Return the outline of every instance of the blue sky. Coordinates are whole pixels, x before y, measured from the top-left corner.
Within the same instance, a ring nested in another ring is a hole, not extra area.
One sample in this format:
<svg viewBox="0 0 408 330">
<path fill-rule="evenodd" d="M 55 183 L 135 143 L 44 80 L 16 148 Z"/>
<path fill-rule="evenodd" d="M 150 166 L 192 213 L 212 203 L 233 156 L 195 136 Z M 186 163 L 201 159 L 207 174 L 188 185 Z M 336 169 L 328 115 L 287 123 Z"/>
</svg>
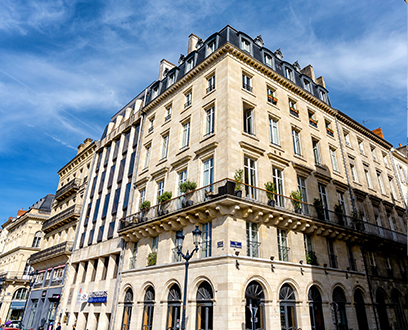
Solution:
<svg viewBox="0 0 408 330">
<path fill-rule="evenodd" d="M 159 62 L 163 57 L 176 64 L 180 54 L 186 54 L 188 34 L 193 33 L 204 39 L 228 24 L 254 37 L 261 34 L 266 47 L 273 51 L 280 48 L 287 62 L 299 61 L 301 67 L 312 64 L 317 76 L 324 76 L 333 107 L 337 108 L 371 129 L 382 127 L 386 139 L 395 146 L 406 143 L 407 75 L 407 4 L 402 0 L 381 1 L 321 0 L 308 1 L 302 0 L 235 1 L 229 0 L 86 1 L 0 0 L 0 124 L 0 224 L 22 207 L 26 209 L 47 193 L 55 193 L 58 181 L 57 171 L 76 154 L 76 147 L 86 138 L 99 139 L 111 116 L 158 76 Z"/>
</svg>

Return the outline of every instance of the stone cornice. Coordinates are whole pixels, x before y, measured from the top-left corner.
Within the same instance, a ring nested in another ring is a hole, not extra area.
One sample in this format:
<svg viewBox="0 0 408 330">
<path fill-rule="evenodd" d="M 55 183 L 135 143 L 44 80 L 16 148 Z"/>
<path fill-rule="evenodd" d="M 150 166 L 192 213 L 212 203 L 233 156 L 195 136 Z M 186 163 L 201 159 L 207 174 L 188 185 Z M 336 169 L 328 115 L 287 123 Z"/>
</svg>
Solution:
<svg viewBox="0 0 408 330">
<path fill-rule="evenodd" d="M 79 165 L 87 160 L 87 159 L 92 157 L 94 152 L 96 148 L 96 142 L 94 141 L 64 166 L 57 172 L 60 177 L 64 175 L 68 172 L 72 170 L 74 167 Z"/>
<path fill-rule="evenodd" d="M 258 157 L 263 155 L 264 154 L 266 150 L 258 147 L 249 143 L 244 141 L 240 141 L 239 144 L 243 150 L 246 150 L 254 154 L 258 155 Z"/>
</svg>

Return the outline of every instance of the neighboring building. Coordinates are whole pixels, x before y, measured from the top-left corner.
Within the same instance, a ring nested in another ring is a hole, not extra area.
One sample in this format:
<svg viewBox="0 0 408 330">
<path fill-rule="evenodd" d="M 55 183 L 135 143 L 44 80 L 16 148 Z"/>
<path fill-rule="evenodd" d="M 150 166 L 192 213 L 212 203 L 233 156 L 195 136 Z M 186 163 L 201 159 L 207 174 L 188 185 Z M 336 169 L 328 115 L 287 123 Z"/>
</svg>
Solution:
<svg viewBox="0 0 408 330">
<path fill-rule="evenodd" d="M 31 255 L 29 260 L 30 264 L 38 274 L 35 278 L 27 306 L 23 324 L 25 328 L 36 329 L 43 327 L 48 330 L 54 324 L 58 309 L 64 283 L 65 273 L 72 249 L 76 230 L 82 207 L 83 199 L 87 185 L 89 172 L 95 149 L 95 142 L 87 138 L 78 148 L 77 155 L 58 171 L 59 182 L 52 208 L 51 217 L 41 224 L 44 237 L 40 245 L 41 251 Z"/>
<path fill-rule="evenodd" d="M 310 65 L 302 69 L 297 62 L 292 64 L 284 61 L 280 50 L 273 52 L 264 47 L 261 36 L 254 39 L 228 26 L 204 41 L 190 34 L 188 55 L 180 57 L 179 66 L 170 68 L 150 87 L 142 110 L 145 120 L 141 134 L 141 147 L 131 215 L 125 217 L 119 232 L 126 242 L 123 261 L 120 266 L 117 309 L 111 317 L 111 329 L 178 329 L 184 280 L 184 264 L 175 252 L 175 234 L 180 230 L 186 236 L 184 250 L 193 248 L 192 231 L 196 225 L 201 229 L 203 241 L 200 251 L 190 262 L 187 297 L 187 329 L 361 329 L 388 329 L 387 324 L 406 330 L 406 306 L 400 298 L 406 296 L 406 218 L 402 194 L 391 186 L 395 176 L 389 156 L 392 145 L 331 105 L 323 77 L 316 78 Z M 80 329 L 95 330 L 101 309 L 95 305 L 83 313 Z M 238 168 L 243 170 L 242 197 L 234 192 L 235 183 L 231 179 Z M 183 196 L 178 185 L 187 180 L 196 181 L 198 190 Z M 96 274 L 94 268 L 88 263 L 77 273 L 83 283 Z M 166 191 L 172 192 L 174 199 L 160 206 L 157 198 Z M 264 183 L 274 182 L 277 194 L 266 194 Z M 299 190 L 303 192 L 299 206 L 288 196 Z M 150 200 L 152 208 L 139 212 L 139 204 Z M 377 273 L 373 273 L 372 253 L 376 254 Z M 393 278 L 387 276 L 391 267 Z"/>
<path fill-rule="evenodd" d="M 89 187 L 85 196 L 83 211 L 79 222 L 68 274 L 63 296 L 63 302 L 61 310 L 63 322 L 71 327 L 77 321 L 77 329 L 92 329 L 107 330 L 111 321 L 111 316 L 115 309 L 117 286 L 119 285 L 117 276 L 121 253 L 124 247 L 122 239 L 118 235 L 119 219 L 128 214 L 128 206 L 131 202 L 133 192 L 132 183 L 137 156 L 140 124 L 140 108 L 145 96 L 143 92 L 111 118 L 111 122 L 107 126 L 100 140 L 96 143 L 95 160 L 91 168 L 89 178 Z"/>
<path fill-rule="evenodd" d="M 408 203 L 408 163 L 407 150 L 407 146 L 402 146 L 400 143 L 399 147 L 391 149 L 391 152 L 394 169 L 395 170 L 398 184 L 398 187 L 395 189 L 400 189 L 404 197 L 405 204 L 407 207 Z"/>
<path fill-rule="evenodd" d="M 27 261 L 32 254 L 40 250 L 40 244 L 42 237 L 41 229 L 43 222 L 49 218 L 54 195 L 49 194 L 30 207 L 28 211 L 19 210 L 16 218 L 10 217 L 2 226 L 4 231 L 8 233 L 0 259 L 0 319 L 4 322 L 9 319 L 21 321 L 23 314 L 30 282 L 30 278 L 29 274 L 33 271 Z"/>
</svg>

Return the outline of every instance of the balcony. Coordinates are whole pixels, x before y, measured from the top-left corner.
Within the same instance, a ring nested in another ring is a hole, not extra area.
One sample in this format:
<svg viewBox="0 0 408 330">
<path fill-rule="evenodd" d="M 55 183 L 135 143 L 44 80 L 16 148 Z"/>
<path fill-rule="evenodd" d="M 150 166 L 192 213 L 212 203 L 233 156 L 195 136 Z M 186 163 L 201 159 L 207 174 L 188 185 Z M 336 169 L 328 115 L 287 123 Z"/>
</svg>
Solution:
<svg viewBox="0 0 408 330">
<path fill-rule="evenodd" d="M 55 195 L 55 200 L 59 201 L 63 200 L 68 197 L 76 193 L 80 187 L 80 184 L 81 180 L 79 179 L 75 179 L 71 181 L 64 186 L 57 190 L 57 191 Z"/>
<path fill-rule="evenodd" d="M 73 246 L 73 241 L 67 241 L 51 247 L 43 250 L 39 252 L 35 253 L 30 256 L 30 263 L 31 265 L 42 261 L 54 258 L 71 254 Z"/>
<path fill-rule="evenodd" d="M 42 230 L 46 233 L 50 232 L 55 229 L 64 225 L 70 222 L 70 221 L 78 219 L 80 215 L 82 207 L 82 205 L 72 205 L 72 206 L 61 212 L 48 219 L 48 220 L 43 223 Z"/>
<path fill-rule="evenodd" d="M 143 231 L 144 235 L 148 234 L 154 236 L 158 235 L 156 230 L 179 230 L 188 223 L 183 217 L 190 219 L 197 217 L 205 219 L 219 212 L 223 215 L 227 212 L 242 212 L 248 217 L 250 213 L 254 221 L 261 221 L 265 223 L 270 223 L 278 227 L 314 234 L 327 236 L 334 238 L 346 240 L 357 235 L 367 235 L 389 240 L 407 245 L 407 235 L 343 214 L 324 208 L 319 208 L 311 204 L 299 202 L 303 204 L 300 210 L 295 208 L 295 204 L 292 198 L 275 193 L 267 193 L 264 189 L 244 184 L 242 191 L 235 191 L 235 181 L 230 179 L 224 179 L 186 194 L 182 195 L 160 204 L 154 206 L 121 219 L 119 233 L 128 237 L 135 235 L 139 236 L 141 230 L 136 230 L 136 227 L 146 227 Z M 165 214 L 158 211 L 166 209 Z M 309 210 L 307 214 L 302 210 Z"/>
<path fill-rule="evenodd" d="M 26 281 L 30 280 L 30 276 L 27 274 L 22 273 L 24 272 L 12 271 L 8 271 L 6 272 L 0 273 L 0 279 L 4 281 Z"/>
</svg>

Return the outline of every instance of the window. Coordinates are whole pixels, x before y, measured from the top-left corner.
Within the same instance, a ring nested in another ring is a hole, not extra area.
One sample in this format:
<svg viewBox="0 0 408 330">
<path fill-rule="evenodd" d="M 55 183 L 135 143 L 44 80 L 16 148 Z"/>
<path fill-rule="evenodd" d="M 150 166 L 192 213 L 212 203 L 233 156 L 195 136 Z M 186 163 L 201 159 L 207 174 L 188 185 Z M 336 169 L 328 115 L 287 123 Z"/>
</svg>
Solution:
<svg viewBox="0 0 408 330">
<path fill-rule="evenodd" d="M 397 166 L 399 174 L 400 179 L 402 183 L 406 183 L 406 179 L 405 172 L 402 167 L 402 166 L 398 164 Z"/>
<path fill-rule="evenodd" d="M 331 122 L 330 122 L 326 120 L 325 123 L 327 136 L 328 135 L 332 137 L 334 137 L 334 132 L 332 128 L 331 127 Z"/>
<path fill-rule="evenodd" d="M 151 146 L 151 145 L 145 147 L 145 158 L 144 167 L 145 169 L 149 167 L 150 154 Z"/>
<path fill-rule="evenodd" d="M 277 236 L 278 248 L 278 252 L 279 260 L 284 261 L 289 261 L 289 250 L 287 238 L 287 230 L 277 229 Z"/>
<path fill-rule="evenodd" d="M 384 236 L 384 230 L 383 230 L 381 218 L 378 208 L 374 208 L 374 214 L 376 221 L 378 232 L 378 233 L 380 236 Z"/>
<path fill-rule="evenodd" d="M 392 197 L 396 200 L 398 200 L 398 198 L 395 188 L 394 181 L 393 179 L 389 177 L 389 182 L 391 189 Z"/>
<path fill-rule="evenodd" d="M 152 252 L 153 252 L 157 253 L 158 247 L 158 236 L 154 237 L 152 239 L 152 249 L 151 247 Z"/>
<path fill-rule="evenodd" d="M 339 191 L 337 191 L 338 201 L 338 205 L 340 205 L 342 210 L 343 214 L 346 214 L 345 204 L 344 197 L 344 193 Z"/>
<path fill-rule="evenodd" d="M 140 190 L 139 205 L 143 203 L 145 200 L 146 193 L 146 189 L 142 189 L 143 190 Z"/>
<path fill-rule="evenodd" d="M 212 42 L 208 43 L 207 48 L 207 56 L 211 54 L 215 51 L 216 44 L 215 41 L 210 41 Z"/>
<path fill-rule="evenodd" d="M 174 83 L 175 77 L 174 73 L 168 76 L 168 87 L 169 87 Z"/>
<path fill-rule="evenodd" d="M 245 74 L 242 75 L 243 89 L 244 89 L 250 92 L 252 92 L 252 81 L 251 83 L 252 78 Z"/>
<path fill-rule="evenodd" d="M 116 214 L 118 208 L 120 193 L 121 189 L 120 187 L 115 190 L 114 200 L 113 203 L 112 210 L 111 214 Z"/>
<path fill-rule="evenodd" d="M 364 148 L 364 144 L 362 140 L 358 140 L 359 149 L 362 154 L 365 154 Z"/>
<path fill-rule="evenodd" d="M 182 256 L 178 253 L 178 249 L 177 248 L 173 248 L 172 251 L 173 252 L 172 256 L 172 262 L 181 262 L 183 260 Z M 182 234 L 183 234 L 183 230 L 178 230 L 180 231 L 176 231 L 174 237 L 174 246 L 175 244 L 177 235 Z"/>
<path fill-rule="evenodd" d="M 255 188 L 257 183 L 256 178 L 256 161 L 253 159 L 248 157 L 244 157 L 244 181 L 246 185 L 245 186 L 245 193 L 247 198 L 256 199 L 256 188 Z"/>
<path fill-rule="evenodd" d="M 106 217 L 109 203 L 110 197 L 110 193 L 108 193 L 105 197 L 104 205 L 103 209 L 102 218 L 103 219 Z"/>
<path fill-rule="evenodd" d="M 382 178 L 381 172 L 377 172 L 376 175 L 377 173 L 377 178 L 378 182 L 381 192 L 381 193 L 385 195 L 386 193 L 384 188 L 384 184 Z"/>
<path fill-rule="evenodd" d="M 310 93 L 311 93 L 311 84 L 309 80 L 305 79 L 303 79 L 303 81 L 304 89 Z"/>
<path fill-rule="evenodd" d="M 98 263 L 98 259 L 95 259 L 93 263 L 93 266 L 91 278 L 91 282 L 95 281 L 97 270 Z"/>
<path fill-rule="evenodd" d="M 102 273 L 101 280 L 106 280 L 107 275 L 107 271 L 109 263 L 109 257 L 105 257 L 104 260 L 103 265 L 103 269 Z"/>
<path fill-rule="evenodd" d="M 191 91 L 186 94 L 185 95 L 185 101 L 184 108 L 185 108 L 189 107 L 192 103 L 192 93 Z"/>
<path fill-rule="evenodd" d="M 291 100 L 289 100 L 289 106 L 290 114 L 296 117 L 299 117 L 299 111 L 296 106 L 296 102 L 295 102 Z"/>
<path fill-rule="evenodd" d="M 124 138 L 124 140 L 122 148 L 122 154 L 126 153 L 129 145 L 130 133 L 130 129 L 129 131 L 125 133 Z"/>
<path fill-rule="evenodd" d="M 329 148 L 330 155 L 333 169 L 334 172 L 339 173 L 339 170 L 337 162 L 336 154 L 336 150 L 333 148 Z"/>
<path fill-rule="evenodd" d="M 86 261 L 83 265 L 83 271 L 81 283 L 84 283 L 86 279 L 88 264 L 89 261 Z"/>
<path fill-rule="evenodd" d="M 212 158 L 205 160 L 203 164 L 204 168 L 203 169 L 203 185 L 206 186 L 207 186 L 213 183 L 214 181 L 214 159 Z M 211 192 L 213 188 L 212 186 L 209 188 Z"/>
<path fill-rule="evenodd" d="M 131 182 L 128 182 L 125 189 L 125 193 L 124 200 L 122 208 L 124 210 L 126 210 L 128 206 L 130 193 L 131 187 Z"/>
<path fill-rule="evenodd" d="M 113 180 L 116 164 L 113 164 L 110 169 L 110 171 L 108 181 L 107 187 L 108 189 L 112 186 Z"/>
<path fill-rule="evenodd" d="M 152 93 L 152 99 L 154 99 L 158 94 L 159 87 L 157 84 L 154 88 L 153 86 Z"/>
<path fill-rule="evenodd" d="M 123 178 L 123 175 L 126 161 L 126 157 L 124 157 L 121 161 L 119 165 L 119 170 L 117 179 L 117 183 L 121 182 Z"/>
<path fill-rule="evenodd" d="M 374 161 L 378 161 L 376 153 L 376 151 L 375 147 L 371 147 L 371 151 L 372 155 Z"/>
<path fill-rule="evenodd" d="M 251 46 L 249 41 L 248 41 L 244 39 L 242 39 L 241 44 L 242 51 L 243 50 L 249 53 L 250 53 L 250 49 L 251 51 L 250 46 Z"/>
<path fill-rule="evenodd" d="M 158 182 L 157 185 L 157 200 L 164 192 L 164 180 L 162 180 Z"/>
<path fill-rule="evenodd" d="M 161 159 L 163 159 L 167 158 L 168 152 L 169 136 L 169 134 L 167 134 L 162 137 L 162 146 Z"/>
<path fill-rule="evenodd" d="M 276 206 L 280 207 L 284 207 L 284 201 L 283 178 L 282 171 L 276 167 L 272 167 L 273 181 L 274 184 L 276 188 L 276 194 L 277 192 L 276 199 Z"/>
<path fill-rule="evenodd" d="M 177 187 L 178 191 L 178 195 L 181 195 L 180 187 L 179 189 L 181 183 L 183 183 L 187 181 L 187 169 L 184 170 L 180 172 L 179 173 L 179 178 Z"/>
<path fill-rule="evenodd" d="M 194 58 L 192 58 L 188 60 L 186 64 L 186 72 L 189 72 L 194 66 Z"/>
<path fill-rule="evenodd" d="M 376 267 L 375 255 L 374 254 L 372 251 L 368 251 L 368 255 L 369 263 L 371 267 Z"/>
<path fill-rule="evenodd" d="M 349 261 L 349 265 L 351 270 L 353 271 L 357 271 L 356 260 L 355 260 L 352 246 L 349 244 L 347 244 L 347 248 Z"/>
<path fill-rule="evenodd" d="M 306 183 L 304 178 L 298 176 L 297 179 L 298 186 L 298 190 L 302 192 L 302 208 L 303 214 L 309 215 L 309 208 L 307 196 Z"/>
<path fill-rule="evenodd" d="M 114 152 L 112 157 L 112 161 L 115 161 L 117 158 L 120 142 L 120 139 L 117 139 L 114 141 L 115 145 Z"/>
<path fill-rule="evenodd" d="M 244 105 L 244 132 L 248 134 L 254 135 L 254 109 Z"/>
<path fill-rule="evenodd" d="M 135 161 L 136 152 L 133 152 L 131 155 L 131 156 L 128 172 L 128 177 L 132 175 L 133 173 Z"/>
<path fill-rule="evenodd" d="M 320 89 L 319 90 L 319 94 L 320 98 L 322 101 L 327 103 L 327 93 L 324 91 Z"/>
<path fill-rule="evenodd" d="M 259 244 L 258 237 L 258 224 L 246 221 L 246 234 L 247 252 L 247 256 L 253 257 L 256 258 L 260 257 L 259 250 L 260 242 Z"/>
<path fill-rule="evenodd" d="M 214 106 L 213 106 L 206 110 L 205 133 L 205 137 L 207 135 L 213 134 L 214 133 L 215 117 L 215 110 Z"/>
<path fill-rule="evenodd" d="M 182 126 L 182 145 L 181 147 L 182 149 L 188 147 L 189 145 L 190 126 L 190 121 L 186 121 Z"/>
<path fill-rule="evenodd" d="M 100 203 L 100 199 L 101 198 L 97 199 L 95 206 L 95 208 L 93 216 L 92 222 L 96 222 L 99 210 Z"/>
<path fill-rule="evenodd" d="M 278 121 L 271 117 L 269 117 L 269 124 L 270 136 L 270 140 L 272 144 L 279 145 L 279 141 L 278 126 Z"/>
<path fill-rule="evenodd" d="M 319 197 L 321 201 L 323 209 L 324 210 L 316 210 L 318 214 L 318 216 L 320 218 L 319 214 L 320 215 L 321 215 L 323 219 L 321 220 L 329 220 L 328 204 L 327 200 L 327 196 L 325 186 L 321 185 L 323 184 L 318 184 L 319 193 Z"/>
<path fill-rule="evenodd" d="M 288 67 L 285 67 L 285 78 L 286 78 L 292 81 L 294 80 L 293 77 L 293 70 Z"/>
<path fill-rule="evenodd" d="M 344 132 L 344 138 L 346 146 L 351 147 L 350 136 L 351 135 L 347 132 Z"/>
<path fill-rule="evenodd" d="M 38 231 L 39 232 L 36 232 L 33 240 L 32 247 L 35 247 L 36 248 L 40 246 L 40 244 L 42 236 L 42 232 Z"/>
<path fill-rule="evenodd" d="M 154 317 L 153 318 L 154 310 L 154 306 L 155 292 L 152 286 L 149 286 L 145 293 L 144 300 L 143 312 L 142 329 L 145 330 L 151 330 L 153 325 L 153 321 Z"/>
<path fill-rule="evenodd" d="M 293 289 L 290 285 L 286 283 L 281 288 L 279 293 L 279 297 L 280 303 L 279 302 L 280 312 L 280 317 L 281 329 L 284 330 L 294 329 L 298 329 L 297 325 L 296 314 L 296 301 L 295 303 L 296 298 L 295 293 Z"/>
<path fill-rule="evenodd" d="M 171 119 L 172 111 L 172 105 L 168 106 L 165 110 L 165 121 L 167 121 Z"/>
<path fill-rule="evenodd" d="M 331 268 L 337 268 L 337 256 L 336 256 L 333 244 L 333 240 L 329 239 L 327 239 L 327 243 L 329 259 L 329 264 Z"/>
<path fill-rule="evenodd" d="M 265 295 L 262 286 L 256 281 L 251 281 L 248 285 L 245 290 L 245 323 L 246 324 L 242 323 L 242 329 L 256 329 L 261 330 L 265 329 Z"/>
<path fill-rule="evenodd" d="M 207 87 L 206 92 L 208 93 L 215 89 L 215 75 L 212 75 L 211 77 L 207 79 Z"/>
<path fill-rule="evenodd" d="M 99 186 L 98 193 L 99 195 L 102 192 L 105 178 L 106 174 L 106 171 L 102 172 L 101 178 Z"/>
<path fill-rule="evenodd" d="M 316 128 L 317 128 L 318 120 L 317 120 L 314 112 L 310 111 L 308 111 L 309 123 L 312 126 Z"/>
<path fill-rule="evenodd" d="M 210 223 L 203 224 L 201 229 L 202 233 L 201 255 L 201 257 L 210 257 L 212 254 L 212 245 L 211 247 L 212 241 L 212 222 L 208 222 Z"/>
<path fill-rule="evenodd" d="M 138 248 L 138 242 L 134 242 L 133 246 L 132 255 L 130 259 L 130 263 L 129 268 L 131 269 L 135 269 L 136 267 L 137 256 Z"/>
<path fill-rule="evenodd" d="M 317 257 L 313 249 L 312 241 L 312 237 L 308 235 L 304 235 L 304 245 L 305 249 L 306 259 L 307 264 L 316 265 L 318 265 L 317 258 Z"/>
<path fill-rule="evenodd" d="M 319 141 L 314 139 L 312 139 L 313 152 L 315 164 L 319 165 L 321 164 L 320 160 L 319 145 Z"/>
<path fill-rule="evenodd" d="M 386 167 L 389 167 L 388 158 L 387 159 L 387 154 L 383 154 L 383 160 Z"/>
<path fill-rule="evenodd" d="M 296 129 L 292 128 L 292 136 L 294 151 L 295 155 L 302 156 L 301 152 L 300 139 L 300 133 Z"/>
<path fill-rule="evenodd" d="M 267 87 L 267 101 L 272 104 L 277 104 L 278 99 L 276 97 L 275 90 L 271 88 Z"/>
<path fill-rule="evenodd" d="M 21 288 L 16 291 L 15 291 L 13 295 L 12 300 L 25 300 L 27 298 L 27 294 L 28 290 L 24 288 Z"/>
<path fill-rule="evenodd" d="M 115 260 L 114 261 L 114 268 L 112 277 L 113 279 L 117 278 L 118 272 L 119 263 L 120 259 L 120 254 L 117 254 L 113 255 Z"/>
<path fill-rule="evenodd" d="M 350 162 L 350 168 L 352 176 L 352 178 L 354 182 L 358 182 L 358 178 L 356 169 L 354 164 L 354 160 L 353 162 Z"/>
<path fill-rule="evenodd" d="M 265 54 L 264 57 L 264 63 L 268 66 L 272 68 L 273 68 L 273 60 L 271 56 L 267 54 Z"/>
<path fill-rule="evenodd" d="M 369 188 L 372 188 L 371 176 L 370 175 L 368 166 L 364 166 L 364 172 L 366 180 L 366 182 Z"/>
<path fill-rule="evenodd" d="M 199 285 L 196 296 L 196 303 L 197 307 L 196 311 L 197 329 L 201 329 L 205 330 L 214 329 L 213 326 L 213 292 L 211 286 L 208 282 L 204 281 Z"/>
</svg>

